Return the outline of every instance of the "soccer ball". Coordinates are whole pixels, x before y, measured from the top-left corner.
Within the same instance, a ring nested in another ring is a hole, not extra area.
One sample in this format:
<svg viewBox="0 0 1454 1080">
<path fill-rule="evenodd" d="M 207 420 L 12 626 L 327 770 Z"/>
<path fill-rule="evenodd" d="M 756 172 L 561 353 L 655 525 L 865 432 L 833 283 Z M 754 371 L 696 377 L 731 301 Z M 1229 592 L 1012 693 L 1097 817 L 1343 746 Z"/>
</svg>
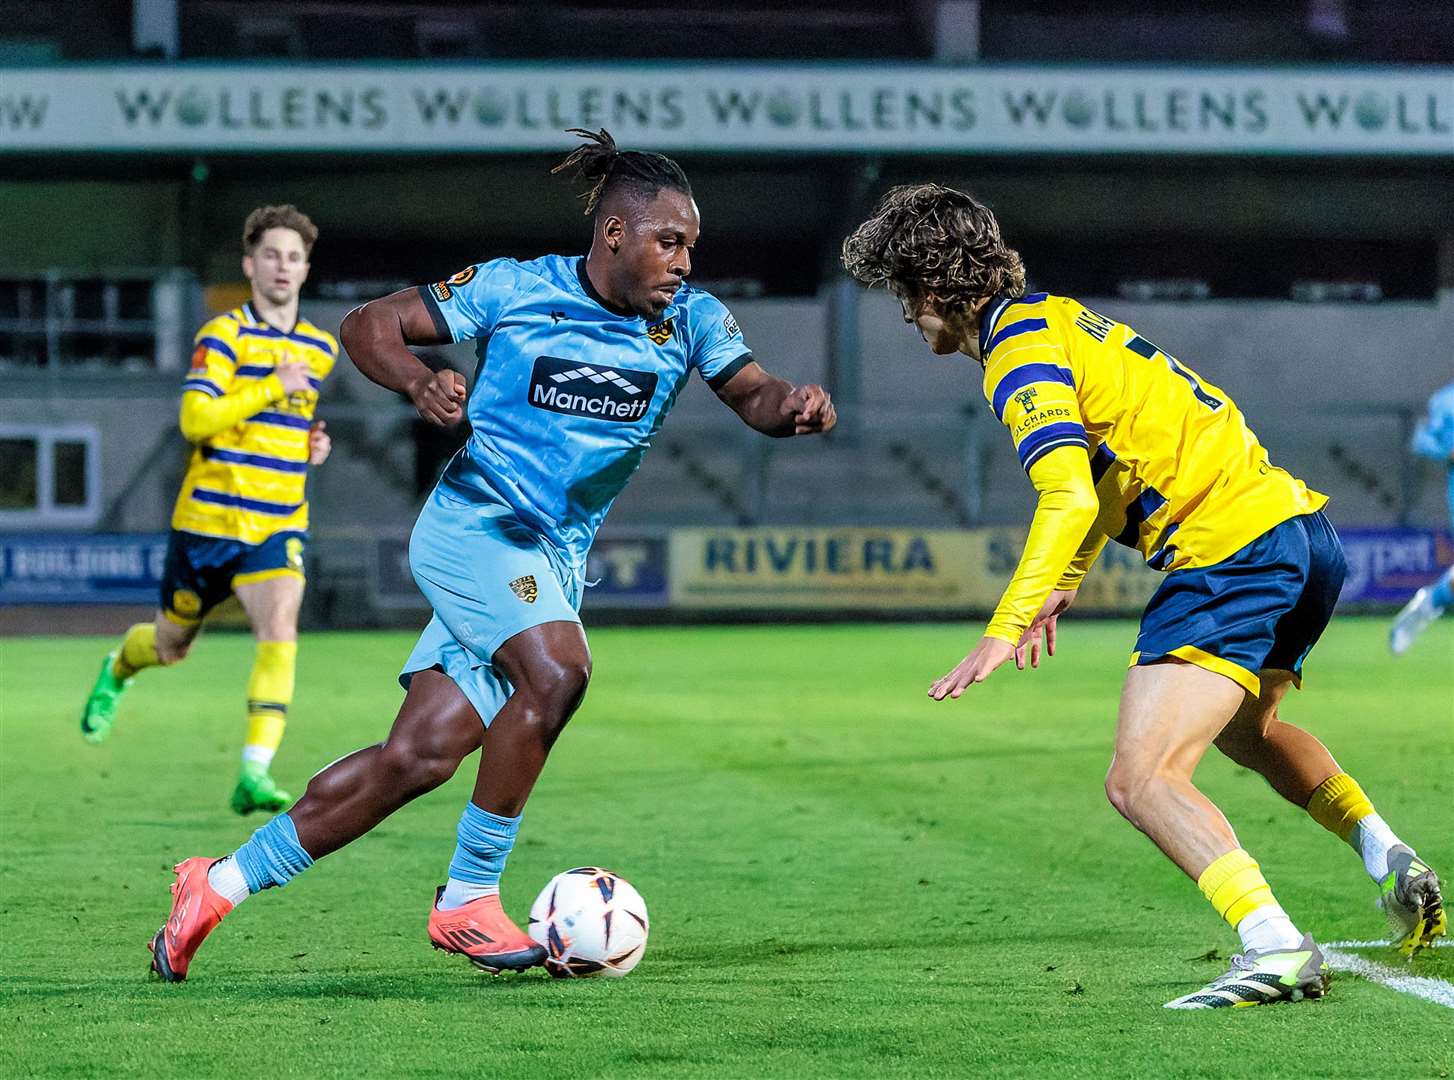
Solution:
<svg viewBox="0 0 1454 1080">
<path fill-rule="evenodd" d="M 609 870 L 597 867 L 581 867 L 565 871 L 550 880 L 532 905 L 528 925 L 529 936 L 548 951 L 544 966 L 554 977 L 624 976 L 638 964 L 645 950 L 649 924 L 645 902 L 633 886 Z"/>
</svg>

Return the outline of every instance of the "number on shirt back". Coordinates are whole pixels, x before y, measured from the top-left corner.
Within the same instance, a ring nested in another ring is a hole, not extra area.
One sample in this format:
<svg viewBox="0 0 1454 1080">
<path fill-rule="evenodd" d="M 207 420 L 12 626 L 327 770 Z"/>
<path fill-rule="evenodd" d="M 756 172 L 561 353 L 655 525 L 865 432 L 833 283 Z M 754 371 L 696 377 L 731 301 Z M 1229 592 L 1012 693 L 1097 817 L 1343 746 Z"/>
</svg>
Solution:
<svg viewBox="0 0 1454 1080">
<path fill-rule="evenodd" d="M 1135 333 L 1126 344 L 1127 348 L 1139 355 L 1152 360 L 1159 354 L 1164 357 L 1171 370 L 1189 383 L 1196 398 L 1210 409 L 1215 410 L 1222 406 L 1222 400 L 1208 393 L 1194 374 L 1180 365 L 1177 360 L 1140 335 Z"/>
</svg>

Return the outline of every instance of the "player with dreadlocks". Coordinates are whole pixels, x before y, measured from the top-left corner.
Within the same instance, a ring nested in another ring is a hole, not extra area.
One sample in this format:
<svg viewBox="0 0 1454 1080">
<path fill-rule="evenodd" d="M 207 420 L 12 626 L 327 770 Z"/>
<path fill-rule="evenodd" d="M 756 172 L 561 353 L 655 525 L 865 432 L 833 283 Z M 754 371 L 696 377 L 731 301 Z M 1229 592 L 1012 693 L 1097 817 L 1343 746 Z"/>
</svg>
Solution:
<svg viewBox="0 0 1454 1080">
<path fill-rule="evenodd" d="M 445 280 L 369 302 L 346 316 L 340 333 L 350 359 L 371 380 L 411 398 L 422 418 L 441 426 L 469 417 L 471 440 L 451 461 L 418 517 L 409 546 L 412 574 L 435 612 L 398 677 L 407 692 L 387 739 L 334 762 L 311 780 L 302 798 L 224 859 L 192 858 L 178 864 L 171 918 L 152 940 L 153 970 L 169 981 L 182 980 L 199 945 L 237 903 L 262 889 L 283 885 L 315 861 L 360 837 L 401 806 L 448 780 L 466 755 L 483 748 L 475 789 L 461 816 L 447 883 L 438 889 L 427 927 L 432 944 L 490 971 L 526 969 L 546 955 L 503 911 L 497 886 L 526 802 L 553 744 L 584 697 L 592 659 L 578 616 L 587 554 L 595 533 L 694 370 L 752 428 L 774 437 L 827 432 L 837 420 L 830 398 L 820 385 L 796 386 L 768 374 L 753 360 L 735 320 L 718 299 L 687 284 L 700 219 L 687 178 L 677 163 L 660 154 L 618 150 L 608 133 L 576 130 L 585 140 L 558 168 L 584 178 L 594 235 L 588 256 L 482 261 Z M 479 363 L 473 389 L 454 371 L 431 372 L 407 347 L 474 340 Z"/>
<path fill-rule="evenodd" d="M 1446 929 L 1438 878 L 1388 827 L 1363 791 L 1314 736 L 1278 718 L 1278 706 L 1331 616 L 1347 568 L 1338 537 L 1320 510 L 1327 500 L 1272 463 L 1230 397 L 1130 328 L 1065 297 L 1027 292 L 1020 255 L 1004 243 L 994 214 L 965 193 L 928 184 L 894 188 L 843 246 L 843 264 L 858 281 L 891 288 L 935 355 L 964 354 L 982 366 L 985 399 L 1009 431 L 1039 499 L 1021 560 L 983 635 L 968 656 L 928 689 L 933 700 L 957 699 L 1010 659 L 1038 667 L 1042 643 L 1054 655 L 1057 617 L 1073 604 L 1080 583 L 1109 539 L 1133 548 L 1166 577 L 1145 609 L 1121 700 L 1107 793 L 1114 806 L 1199 885 L 1213 907 L 1238 933 L 1245 949 L 1224 976 L 1167 1006 L 1192 1009 L 1255 1005 L 1322 995 L 1328 974 L 1321 949 L 1294 926 L 1221 812 L 1191 782 L 1197 763 L 1211 745 L 1268 780 L 1275 790 L 1353 847 L 1376 884 L 1406 956 L 1426 947 Z"/>
</svg>

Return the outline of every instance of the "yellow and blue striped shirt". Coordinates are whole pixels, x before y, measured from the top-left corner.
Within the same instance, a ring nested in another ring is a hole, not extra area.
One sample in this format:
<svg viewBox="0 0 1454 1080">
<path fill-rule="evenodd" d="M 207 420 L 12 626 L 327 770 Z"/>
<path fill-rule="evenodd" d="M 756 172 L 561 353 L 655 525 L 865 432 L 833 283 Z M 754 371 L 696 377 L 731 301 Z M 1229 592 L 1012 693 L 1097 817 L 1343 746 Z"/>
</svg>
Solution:
<svg viewBox="0 0 1454 1080">
<path fill-rule="evenodd" d="M 171 521 L 173 529 L 257 545 L 278 532 L 307 530 L 308 520 L 305 486 L 309 452 L 309 432 L 319 397 L 319 387 L 335 363 L 339 348 L 333 336 L 301 318 L 288 332 L 259 319 L 250 302 L 207 322 L 196 335 L 191 367 L 184 382 L 180 421 L 183 432 L 195 446 Z M 302 361 L 311 369 L 310 390 L 287 395 L 274 371 L 279 363 Z"/>
<path fill-rule="evenodd" d="M 991 636 L 1017 640 L 1053 588 L 1074 589 L 1109 538 L 1138 550 L 1153 569 L 1169 571 L 1218 563 L 1284 520 L 1319 509 L 1327 500 L 1271 462 L 1230 397 L 1126 325 L 1110 319 L 1069 298 L 1039 293 L 1020 298 L 997 298 L 985 309 L 980 330 L 985 396 L 1010 431 L 1021 462 L 1042 498 L 1076 507 L 1076 535 L 1066 536 L 1045 521 L 1034 522 L 1024 556 L 989 627 Z"/>
</svg>

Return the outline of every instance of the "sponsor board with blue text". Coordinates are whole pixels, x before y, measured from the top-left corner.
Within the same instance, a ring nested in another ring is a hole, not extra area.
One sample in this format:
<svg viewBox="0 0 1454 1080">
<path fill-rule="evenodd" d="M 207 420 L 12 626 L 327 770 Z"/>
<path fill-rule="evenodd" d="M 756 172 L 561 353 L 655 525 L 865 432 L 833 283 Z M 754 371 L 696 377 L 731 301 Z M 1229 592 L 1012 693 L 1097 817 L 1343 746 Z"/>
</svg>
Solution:
<svg viewBox="0 0 1454 1080">
<path fill-rule="evenodd" d="M 1419 588 L 1432 582 L 1440 572 L 1454 563 L 1454 535 L 1444 531 L 1418 528 L 1340 528 L 1338 532 L 1349 566 L 1339 603 L 1402 604 Z"/>
<path fill-rule="evenodd" d="M 162 534 L 29 534 L 0 536 L 0 604 L 157 604 L 168 538 Z"/>
</svg>

